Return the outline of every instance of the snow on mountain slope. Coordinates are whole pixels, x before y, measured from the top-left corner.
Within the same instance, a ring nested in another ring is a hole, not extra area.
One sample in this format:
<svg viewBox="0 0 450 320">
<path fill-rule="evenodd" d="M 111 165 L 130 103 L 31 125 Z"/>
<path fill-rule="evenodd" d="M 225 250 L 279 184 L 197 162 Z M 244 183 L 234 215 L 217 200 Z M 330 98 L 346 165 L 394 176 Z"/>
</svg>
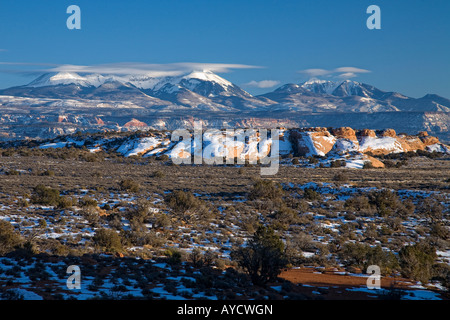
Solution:
<svg viewBox="0 0 450 320">
<path fill-rule="evenodd" d="M 188 89 L 192 91 L 196 89 L 195 88 L 198 84 L 199 80 L 204 81 L 213 82 L 221 86 L 226 91 L 227 91 L 229 87 L 233 87 L 234 85 L 232 83 L 225 79 L 217 75 L 212 72 L 208 71 L 199 72 L 197 71 L 198 72 L 193 72 L 186 75 L 182 76 L 181 81 L 184 82 L 184 86 Z"/>
<path fill-rule="evenodd" d="M 195 71 L 177 76 L 154 77 L 150 76 L 143 75 L 137 76 L 131 76 L 125 79 L 132 84 L 138 88 L 143 89 L 149 89 L 154 91 L 158 91 L 165 86 L 169 85 L 176 86 L 180 86 L 184 87 L 189 90 L 193 91 L 200 81 L 204 81 L 216 83 L 226 90 L 228 87 L 232 87 L 234 85 L 232 83 L 225 79 L 208 70 L 202 71 Z"/>
<path fill-rule="evenodd" d="M 382 149 L 385 150 L 389 153 L 399 153 L 405 151 L 402 145 L 397 138 L 391 137 L 372 137 L 366 136 L 368 137 L 362 137 L 359 143 L 360 144 L 359 149 L 362 152 L 378 150 Z"/>
<path fill-rule="evenodd" d="M 146 136 L 143 132 L 138 135 L 125 138 L 118 137 L 98 138 L 96 140 L 67 136 L 44 142 L 36 147 L 41 149 L 52 148 L 62 148 L 68 146 L 85 147 L 92 152 L 113 150 L 126 157 L 140 155 L 144 157 L 157 156 L 165 154 L 174 161 L 191 160 L 192 155 L 201 156 L 205 164 L 222 164 L 224 159 L 233 163 L 236 158 L 242 164 L 247 161 L 254 163 L 268 156 L 272 150 L 273 142 L 271 135 L 267 137 L 257 130 L 249 129 L 228 130 L 208 129 L 200 136 L 190 133 L 191 140 L 177 139 L 173 141 L 170 133 L 153 131 Z M 372 157 L 369 153 L 383 155 L 394 153 L 423 150 L 450 154 L 450 146 L 440 143 L 438 139 L 421 133 L 415 136 L 397 136 L 392 129 L 376 133 L 371 130 L 365 129 L 356 132 L 348 127 L 330 130 L 318 127 L 301 129 L 278 129 L 279 137 L 279 156 L 290 155 L 307 157 L 316 156 L 325 157 L 321 164 L 340 159 L 345 160 L 347 167 L 362 168 L 365 162 L 370 162 L 377 167 L 384 167 L 383 163 Z"/>
<path fill-rule="evenodd" d="M 106 82 L 111 81 L 123 81 L 125 80 L 117 76 L 106 76 L 98 74 L 90 74 L 83 76 L 76 73 L 70 72 L 62 72 L 58 73 L 48 73 L 41 76 L 30 83 L 25 87 L 41 87 L 73 84 L 85 87 L 98 87 Z"/>
<path fill-rule="evenodd" d="M 327 131 L 320 128 L 303 131 L 294 130 L 289 133 L 294 139 L 296 145 L 292 148 L 297 151 L 298 155 L 307 157 L 312 156 L 325 156 L 333 147 L 335 143 L 336 138 Z"/>
<path fill-rule="evenodd" d="M 426 150 L 430 152 L 438 152 L 443 153 L 450 154 L 450 147 L 445 145 L 441 143 L 435 143 L 437 144 L 433 144 L 426 147 Z"/>
<path fill-rule="evenodd" d="M 278 130 L 278 134 L 279 138 L 278 137 L 279 149 L 279 154 L 282 155 L 288 155 L 292 153 L 293 152 L 292 145 L 289 139 L 289 130 L 280 129 L 282 130 Z"/>
<path fill-rule="evenodd" d="M 298 84 L 286 84 L 271 92 L 255 97 L 231 82 L 208 70 L 196 70 L 173 76 L 154 76 L 150 74 L 128 75 L 89 74 L 72 72 L 46 73 L 27 85 L 0 90 L 1 97 L 10 96 L 35 98 L 103 100 L 114 103 L 130 103 L 157 111 L 171 112 L 177 110 L 187 110 L 191 109 L 211 111 L 258 111 L 281 112 L 279 111 L 320 112 L 347 112 L 427 111 L 450 112 L 450 100 L 434 95 L 427 95 L 419 99 L 410 98 L 394 92 L 385 92 L 370 85 L 349 80 L 338 82 L 318 79 L 314 79 Z"/>
<path fill-rule="evenodd" d="M 359 96 L 366 97 L 370 98 L 370 96 L 364 89 L 361 85 L 360 83 L 350 80 L 345 80 L 334 89 L 332 93 L 333 95 L 342 97 L 349 96 Z"/>
<path fill-rule="evenodd" d="M 163 137 L 146 137 L 138 140 L 127 141 L 118 148 L 117 151 L 127 157 L 135 155 L 142 155 L 156 148 L 161 146 L 164 142 Z"/>
<path fill-rule="evenodd" d="M 72 84 L 87 87 L 99 87 L 107 82 L 116 81 L 124 84 L 129 83 L 140 89 L 149 89 L 156 91 L 167 85 L 180 86 L 184 87 L 189 90 L 194 91 L 200 82 L 210 82 L 219 86 L 226 91 L 234 86 L 231 82 L 217 75 L 210 71 L 205 70 L 201 72 L 197 71 L 192 72 L 178 76 L 174 76 L 156 77 L 144 75 L 122 75 L 124 76 L 111 75 L 91 74 L 81 75 L 77 73 L 71 72 L 48 73 L 41 76 L 27 85 L 27 87 L 40 87 L 64 85 L 68 85 Z"/>
<path fill-rule="evenodd" d="M 353 140 L 345 138 L 340 138 L 336 139 L 336 142 L 333 147 L 334 151 L 339 154 L 341 155 L 346 154 L 352 152 L 356 152 L 360 150 L 360 147 L 358 141 Z"/>
<path fill-rule="evenodd" d="M 332 92 L 336 89 L 339 84 L 335 82 L 331 81 L 316 79 L 312 79 L 305 82 L 300 85 L 303 88 L 315 93 L 324 94 L 332 94 Z"/>
</svg>

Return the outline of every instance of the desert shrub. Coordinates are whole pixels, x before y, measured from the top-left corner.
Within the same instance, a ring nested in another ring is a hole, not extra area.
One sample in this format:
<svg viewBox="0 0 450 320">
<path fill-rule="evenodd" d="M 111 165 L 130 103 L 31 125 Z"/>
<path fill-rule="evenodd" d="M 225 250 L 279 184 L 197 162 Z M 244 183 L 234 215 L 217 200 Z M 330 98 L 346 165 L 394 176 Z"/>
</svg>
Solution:
<svg viewBox="0 0 450 320">
<path fill-rule="evenodd" d="M 198 268 L 202 267 L 204 263 L 203 259 L 203 255 L 201 250 L 197 248 L 194 248 L 189 255 L 189 260 L 190 260 L 194 267 Z"/>
<path fill-rule="evenodd" d="M 140 190 L 141 186 L 135 181 L 131 179 L 123 179 L 119 184 L 121 190 L 131 192 L 137 192 Z"/>
<path fill-rule="evenodd" d="M 394 232 L 403 230 L 402 219 L 398 217 L 389 217 L 386 219 L 386 223 L 390 230 L 394 231 Z"/>
<path fill-rule="evenodd" d="M 286 205 L 282 205 L 272 216 L 273 220 L 272 225 L 275 229 L 282 229 L 287 230 L 288 226 L 297 222 L 297 212 L 291 208 L 287 207 Z"/>
<path fill-rule="evenodd" d="M 29 206 L 29 202 L 25 199 L 23 198 L 21 198 L 17 200 L 17 205 L 20 207 L 25 208 Z"/>
<path fill-rule="evenodd" d="M 345 182 L 349 180 L 349 178 L 347 174 L 343 172 L 340 172 L 336 174 L 333 177 L 333 181 L 341 182 Z"/>
<path fill-rule="evenodd" d="M 330 168 L 334 168 L 345 167 L 346 165 L 346 161 L 344 160 L 335 160 L 330 162 Z"/>
<path fill-rule="evenodd" d="M 181 264 L 182 260 L 182 256 L 181 252 L 173 248 L 168 248 L 170 249 L 166 249 L 163 254 L 167 257 L 167 263 L 171 264 L 172 265 L 176 265 Z"/>
<path fill-rule="evenodd" d="M 364 169 L 371 169 L 375 168 L 372 163 L 373 162 L 367 161 L 365 163 L 364 161 L 363 168 Z"/>
<path fill-rule="evenodd" d="M 298 158 L 293 158 L 292 161 L 293 166 L 294 165 L 298 165 L 300 163 Z"/>
<path fill-rule="evenodd" d="M 135 205 L 131 206 L 128 210 L 125 215 L 127 219 L 139 221 L 140 223 L 144 223 L 149 217 L 150 216 L 151 202 L 144 199 L 139 199 L 136 203 Z"/>
<path fill-rule="evenodd" d="M 356 216 L 352 213 L 348 213 L 345 215 L 345 219 L 351 221 L 356 220 Z"/>
<path fill-rule="evenodd" d="M 215 264 L 218 258 L 218 254 L 209 249 L 203 253 L 203 257 L 202 257 L 204 265 L 209 267 Z"/>
<path fill-rule="evenodd" d="M 402 218 L 406 218 L 414 214 L 415 210 L 416 207 L 411 199 L 405 199 L 407 200 L 403 200 L 399 205 L 396 210 L 396 214 L 400 217 Z"/>
<path fill-rule="evenodd" d="M 432 279 L 440 281 L 447 289 L 447 292 L 450 288 L 450 265 L 449 265 L 445 263 L 438 263 L 434 265 L 433 264 L 432 273 Z"/>
<path fill-rule="evenodd" d="M 112 228 L 116 229 L 117 230 L 122 230 L 123 228 L 122 221 L 121 223 L 121 218 L 119 214 L 114 213 L 107 216 L 108 225 Z"/>
<path fill-rule="evenodd" d="M 283 194 L 283 190 L 281 185 L 274 182 L 270 180 L 259 180 L 254 183 L 251 191 L 249 192 L 248 197 L 249 200 L 264 199 L 268 199 L 272 200 L 279 199 Z"/>
<path fill-rule="evenodd" d="M 187 192 L 180 190 L 167 195 L 165 198 L 165 201 L 168 205 L 171 208 L 183 219 L 187 222 L 191 218 L 195 215 L 201 216 L 203 211 L 207 211 L 208 209 L 202 200 L 194 196 L 191 192 L 187 191 Z"/>
<path fill-rule="evenodd" d="M 367 196 L 362 195 L 358 195 L 347 199 L 344 204 L 344 208 L 347 209 L 359 212 L 363 211 L 367 211 L 371 209 L 371 205 Z"/>
<path fill-rule="evenodd" d="M 20 175 L 20 172 L 14 169 L 12 169 L 10 170 L 5 172 L 6 175 Z"/>
<path fill-rule="evenodd" d="M 160 213 L 162 214 L 157 214 L 152 222 L 155 228 L 160 228 L 164 229 L 170 226 L 171 225 L 171 221 L 167 214 Z"/>
<path fill-rule="evenodd" d="M 380 216 L 389 216 L 394 215 L 396 211 L 401 203 L 396 193 L 389 190 L 383 189 L 384 190 L 371 192 L 369 195 L 369 202 L 376 206 L 377 212 Z"/>
<path fill-rule="evenodd" d="M 406 246 L 401 249 L 398 254 L 401 270 L 402 275 L 408 278 L 420 281 L 423 283 L 427 283 L 431 279 L 432 275 L 432 267 L 437 256 L 436 253 L 436 249 L 428 243 L 421 242 L 413 245 Z"/>
<path fill-rule="evenodd" d="M 399 268 L 398 260 L 394 253 L 389 251 L 384 251 L 380 245 L 369 248 L 367 255 L 367 260 L 364 266 L 365 271 L 369 265 L 376 265 L 380 267 L 381 273 L 387 275 Z"/>
<path fill-rule="evenodd" d="M 0 300 L 16 301 L 17 300 L 24 300 L 24 295 L 16 289 L 4 289 L 2 288 L 0 292 Z"/>
<path fill-rule="evenodd" d="M 39 185 L 34 188 L 34 192 L 31 197 L 31 202 L 35 204 L 48 205 L 54 205 L 52 206 L 58 205 L 58 203 L 60 199 L 60 194 L 58 190 L 43 185 Z"/>
<path fill-rule="evenodd" d="M 79 159 L 83 161 L 90 162 L 99 162 L 104 160 L 104 157 L 102 153 L 95 153 L 87 152 L 83 152 L 79 155 Z"/>
<path fill-rule="evenodd" d="M 97 229 L 93 238 L 94 245 L 98 248 L 105 251 L 112 252 L 121 252 L 123 249 L 121 241 L 121 238 L 119 234 L 113 230 L 102 228 Z"/>
<path fill-rule="evenodd" d="M 80 207 L 84 208 L 87 207 L 96 207 L 98 206 L 98 202 L 94 199 L 88 196 L 85 196 L 79 200 L 79 203 Z"/>
<path fill-rule="evenodd" d="M 69 247 L 61 243 L 57 240 L 53 239 L 47 239 L 44 243 L 40 244 L 40 247 L 42 247 L 43 251 L 47 252 L 51 252 L 52 254 L 60 256 L 64 256 L 68 255 L 70 251 Z"/>
<path fill-rule="evenodd" d="M 74 204 L 74 200 L 71 198 L 67 196 L 60 196 L 59 200 L 58 201 L 57 208 L 60 209 L 64 209 L 71 208 Z"/>
<path fill-rule="evenodd" d="M 22 240 L 20 234 L 16 232 L 10 222 L 4 220 L 0 220 L 0 256 L 2 256 L 7 253 L 11 251 L 20 244 Z"/>
<path fill-rule="evenodd" d="M 240 220 L 238 222 L 239 226 L 242 230 L 247 232 L 250 233 L 254 233 L 257 229 L 259 222 L 258 217 L 255 215 L 251 214 L 247 214 L 247 215 L 242 216 Z"/>
<path fill-rule="evenodd" d="M 305 232 L 299 231 L 292 235 L 292 237 L 287 241 L 286 246 L 286 255 L 290 263 L 295 266 L 300 265 L 305 259 L 302 252 L 310 252 L 316 250 L 316 246 L 313 240 L 313 237 Z"/>
<path fill-rule="evenodd" d="M 88 221 L 88 223 L 94 226 L 96 226 L 100 219 L 100 217 L 98 213 L 96 208 L 92 206 L 84 206 L 80 212 L 83 217 Z"/>
<path fill-rule="evenodd" d="M 406 159 L 403 159 L 399 161 L 395 164 L 396 169 L 397 168 L 399 168 L 403 166 L 407 166 L 408 163 Z"/>
<path fill-rule="evenodd" d="M 152 175 L 153 178 L 163 178 L 165 176 L 164 172 L 160 170 L 157 170 L 153 172 Z"/>
<path fill-rule="evenodd" d="M 320 161 L 315 157 L 308 157 L 308 160 L 309 164 L 316 164 Z"/>
<path fill-rule="evenodd" d="M 10 157 L 15 155 L 16 153 L 16 152 L 15 148 L 10 147 L 12 148 L 3 149 L 2 152 L 2 156 L 6 157 Z"/>
<path fill-rule="evenodd" d="M 435 151 L 431 152 L 424 150 L 420 150 L 420 149 L 416 151 L 416 152 L 418 156 L 424 156 L 429 158 L 432 159 L 438 158 L 443 156 L 444 154 L 440 152 Z"/>
<path fill-rule="evenodd" d="M 441 223 L 437 222 L 435 222 L 431 225 L 430 234 L 430 235 L 438 238 L 444 240 L 448 240 L 450 237 L 450 233 L 447 227 Z"/>
<path fill-rule="evenodd" d="M 316 200 L 320 200 L 321 196 L 320 195 L 317 191 L 312 188 L 305 188 L 304 191 L 303 197 L 308 200 L 312 200 L 310 201 Z"/>
<path fill-rule="evenodd" d="M 380 267 L 382 274 L 390 274 L 393 270 L 398 268 L 398 262 L 396 256 L 391 252 L 387 252 L 383 250 L 381 246 L 378 245 L 374 247 L 365 244 L 357 243 L 345 243 L 341 250 L 337 253 L 339 258 L 347 267 L 351 266 L 360 268 L 365 270 L 371 265 L 376 265 Z"/>
<path fill-rule="evenodd" d="M 254 284 L 263 284 L 275 279 L 287 263 L 284 244 L 280 237 L 276 234 L 272 228 L 263 226 L 259 226 L 257 230 L 246 246 L 238 248 L 237 250 L 232 251 L 231 256 L 234 261 L 248 273 L 251 279 Z"/>
<path fill-rule="evenodd" d="M 387 160 L 382 161 L 386 169 L 387 168 L 394 168 L 396 165 L 394 161 L 386 159 Z"/>
<path fill-rule="evenodd" d="M 421 201 L 420 203 L 417 207 L 419 214 L 425 217 L 431 222 L 436 222 L 440 221 L 443 217 L 443 212 L 444 208 L 442 204 L 437 200 L 430 197 L 428 197 Z"/>
<path fill-rule="evenodd" d="M 40 219 L 38 223 L 39 228 L 45 229 L 46 227 L 47 229 L 47 223 L 45 219 Z"/>
<path fill-rule="evenodd" d="M 39 174 L 37 175 L 44 176 L 48 176 L 52 177 L 55 176 L 55 172 L 52 170 L 44 170 L 46 171 L 39 172 Z"/>
<path fill-rule="evenodd" d="M 130 244 L 136 246 L 150 246 L 154 248 L 161 247 L 165 242 L 165 238 L 160 234 L 152 230 L 148 231 L 146 230 L 140 229 L 138 230 L 129 230 L 121 232 L 124 239 Z"/>
<path fill-rule="evenodd" d="M 169 156 L 165 154 L 161 155 L 160 155 L 156 157 L 156 160 L 163 161 L 167 161 L 169 160 Z"/>
</svg>

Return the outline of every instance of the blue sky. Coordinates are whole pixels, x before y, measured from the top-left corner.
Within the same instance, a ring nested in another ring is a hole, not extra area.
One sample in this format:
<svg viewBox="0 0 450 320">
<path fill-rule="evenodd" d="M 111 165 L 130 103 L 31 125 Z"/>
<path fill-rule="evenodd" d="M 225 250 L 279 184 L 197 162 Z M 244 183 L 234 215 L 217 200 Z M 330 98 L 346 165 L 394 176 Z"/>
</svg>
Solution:
<svg viewBox="0 0 450 320">
<path fill-rule="evenodd" d="M 184 63 L 256 66 L 261 68 L 229 67 L 217 73 L 254 94 L 268 92 L 285 83 L 297 83 L 310 79 L 311 73 L 299 72 L 310 69 L 321 69 L 329 71 L 322 78 L 340 80 L 339 76 L 346 73 L 354 80 L 371 84 L 383 90 L 397 91 L 412 97 L 419 97 L 431 92 L 450 98 L 450 0 L 414 0 L 404 1 L 364 0 L 318 1 L 288 0 L 174 0 L 156 1 L 132 0 L 128 1 L 42 0 L 37 1 L 3 0 L 0 5 L 0 88 L 27 83 L 36 76 L 31 73 L 61 65 L 91 66 L 131 63 L 159 65 Z M 81 30 L 70 30 L 66 28 L 67 6 L 75 4 L 81 8 Z M 381 30 L 370 30 L 366 27 L 367 7 L 374 4 L 381 8 Z M 342 67 L 353 68 L 356 72 L 338 72 Z M 253 86 L 265 80 L 266 89 Z"/>
</svg>

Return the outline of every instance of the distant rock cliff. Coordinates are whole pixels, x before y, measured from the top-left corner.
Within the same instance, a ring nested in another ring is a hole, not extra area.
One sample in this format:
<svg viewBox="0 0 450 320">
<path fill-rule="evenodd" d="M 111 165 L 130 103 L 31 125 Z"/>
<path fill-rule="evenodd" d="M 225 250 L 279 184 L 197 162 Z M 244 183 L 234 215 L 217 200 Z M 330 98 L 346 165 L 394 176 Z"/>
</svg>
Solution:
<svg viewBox="0 0 450 320">
<path fill-rule="evenodd" d="M 206 163 L 214 163 L 219 164 L 225 161 L 232 163 L 256 163 L 260 160 L 274 153 L 274 141 L 278 141 L 278 154 L 282 159 L 298 157 L 303 159 L 314 158 L 323 166 L 331 166 L 333 161 L 338 160 L 347 167 L 356 168 L 362 168 L 367 161 L 374 167 L 384 167 L 384 163 L 373 157 L 395 153 L 414 152 L 420 150 L 450 154 L 450 147 L 426 132 L 420 132 L 416 135 L 398 134 L 392 129 L 388 129 L 376 131 L 368 129 L 356 130 L 349 127 L 331 128 L 316 127 L 291 129 L 280 128 L 273 131 L 264 131 L 253 129 L 241 129 L 233 130 L 205 129 L 202 134 L 186 131 L 188 139 L 172 136 L 171 132 L 154 130 L 125 134 L 114 131 L 106 136 L 99 134 L 94 135 L 82 134 L 63 136 L 54 139 L 34 142 L 37 148 L 85 147 L 93 152 L 101 150 L 118 152 L 124 156 L 140 156 L 147 157 L 164 155 L 174 160 L 185 159 L 188 164 L 194 155 L 201 156 Z M 141 127 L 141 121 L 131 121 L 132 126 Z M 15 142 L 16 147 L 22 142 Z"/>
</svg>

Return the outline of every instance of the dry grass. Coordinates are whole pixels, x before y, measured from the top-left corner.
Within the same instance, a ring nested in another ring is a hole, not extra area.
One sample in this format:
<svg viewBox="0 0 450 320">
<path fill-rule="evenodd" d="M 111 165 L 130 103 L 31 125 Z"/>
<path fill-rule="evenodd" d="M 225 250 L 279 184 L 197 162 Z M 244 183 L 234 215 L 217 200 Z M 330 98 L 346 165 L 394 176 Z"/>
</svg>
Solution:
<svg viewBox="0 0 450 320">
<path fill-rule="evenodd" d="M 43 184 L 63 191 L 76 192 L 80 189 L 84 189 L 102 191 L 117 190 L 121 181 L 125 179 L 132 179 L 142 186 L 141 192 L 149 194 L 157 193 L 162 195 L 164 191 L 185 190 L 201 194 L 209 194 L 212 200 L 219 197 L 225 200 L 230 196 L 245 195 L 256 179 L 264 178 L 283 183 L 303 184 L 309 182 L 332 182 L 340 184 L 349 184 L 360 187 L 371 187 L 401 189 L 437 190 L 445 192 L 449 191 L 450 163 L 448 159 L 434 160 L 423 158 L 415 158 L 409 161 L 408 166 L 400 168 L 378 169 L 305 168 L 281 166 L 277 175 L 264 177 L 260 175 L 260 168 L 256 167 L 214 166 L 179 166 L 160 161 L 149 161 L 144 159 L 130 160 L 108 160 L 100 162 L 92 162 L 52 159 L 44 157 L 0 157 L 0 164 L 4 172 L 14 169 L 20 171 L 21 175 L 1 175 L 0 193 L 14 195 L 20 195 L 31 192 L 32 188 L 39 184 Z M 333 178 L 340 172 L 344 172 L 348 180 L 335 182 Z M 54 176 L 42 176 L 37 173 L 50 169 L 54 172 Z"/>
</svg>

